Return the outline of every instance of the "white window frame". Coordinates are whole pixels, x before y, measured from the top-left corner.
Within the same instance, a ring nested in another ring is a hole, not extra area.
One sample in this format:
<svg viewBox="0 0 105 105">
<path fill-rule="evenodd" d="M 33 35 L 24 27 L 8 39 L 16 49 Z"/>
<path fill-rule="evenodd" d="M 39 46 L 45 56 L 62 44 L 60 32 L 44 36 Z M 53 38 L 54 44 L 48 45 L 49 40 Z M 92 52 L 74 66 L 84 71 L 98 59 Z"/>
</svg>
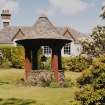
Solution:
<svg viewBox="0 0 105 105">
<path fill-rule="evenodd" d="M 43 54 L 46 55 L 51 55 L 52 51 L 50 47 L 48 46 L 43 46 Z"/>
<path fill-rule="evenodd" d="M 69 43 L 65 45 L 63 49 L 64 49 L 64 54 L 67 55 L 71 55 L 71 43 Z"/>
</svg>

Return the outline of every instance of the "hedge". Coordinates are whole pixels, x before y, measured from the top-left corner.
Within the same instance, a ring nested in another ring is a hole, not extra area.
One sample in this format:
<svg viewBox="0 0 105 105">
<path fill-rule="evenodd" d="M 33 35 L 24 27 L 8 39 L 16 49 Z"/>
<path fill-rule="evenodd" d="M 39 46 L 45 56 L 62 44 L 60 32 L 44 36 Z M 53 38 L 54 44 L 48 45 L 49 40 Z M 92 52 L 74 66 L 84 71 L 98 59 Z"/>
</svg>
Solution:
<svg viewBox="0 0 105 105">
<path fill-rule="evenodd" d="M 92 61 L 90 60 L 92 59 L 88 59 L 82 56 L 77 56 L 75 57 L 63 57 L 62 61 L 63 63 L 63 69 L 69 71 L 80 72 L 89 67 L 89 64 L 90 66 Z"/>
<path fill-rule="evenodd" d="M 0 60 L 0 68 L 15 68 L 20 69 L 24 68 L 24 57 L 25 59 L 24 47 L 20 46 L 15 47 L 10 45 L 3 45 L 5 46 L 0 46 L 0 53 L 1 51 L 3 55 L 3 59 Z M 44 65 L 43 63 L 42 61 L 41 63 L 41 57 L 43 56 L 42 53 L 42 49 L 39 49 L 37 56 L 38 56 L 38 65 L 39 63 L 38 68 L 39 69 L 51 69 L 50 68 L 49 60 L 47 59 L 46 63 Z M 44 66 L 44 68 L 43 68 L 43 64 Z"/>
<path fill-rule="evenodd" d="M 3 68 L 11 68 L 9 67 L 14 68 L 23 68 L 24 64 L 24 48 L 20 46 L 15 47 L 11 46 L 6 46 L 2 47 L 4 46 L 0 46 L 0 51 L 2 52 L 3 58 L 0 62 L 1 62 L 1 63 L 0 67 Z"/>
</svg>

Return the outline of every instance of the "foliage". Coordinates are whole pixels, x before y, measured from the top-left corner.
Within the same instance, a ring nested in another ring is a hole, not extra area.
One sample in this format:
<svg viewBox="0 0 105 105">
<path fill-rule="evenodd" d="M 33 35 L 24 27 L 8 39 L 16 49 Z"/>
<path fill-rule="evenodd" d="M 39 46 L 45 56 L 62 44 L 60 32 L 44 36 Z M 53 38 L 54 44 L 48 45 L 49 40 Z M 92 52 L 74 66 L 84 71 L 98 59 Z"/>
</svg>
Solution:
<svg viewBox="0 0 105 105">
<path fill-rule="evenodd" d="M 51 57 L 45 57 L 47 56 L 43 55 L 43 51 L 41 47 L 38 51 L 37 56 L 38 54 L 38 69 L 42 69 L 49 70 L 51 69 Z M 44 57 L 45 60 L 43 60 Z"/>
<path fill-rule="evenodd" d="M 44 62 L 40 61 L 40 69 L 51 70 L 51 57 L 46 57 L 46 61 Z"/>
<path fill-rule="evenodd" d="M 88 39 L 82 42 L 83 48 L 83 53 L 85 53 L 86 54 L 95 57 L 93 56 L 98 56 L 105 53 L 105 44 L 104 46 L 105 40 L 105 27 L 101 26 L 98 26 L 94 28 L 92 33 Z"/>
<path fill-rule="evenodd" d="M 89 85 L 84 86 L 84 89 L 79 92 L 74 93 L 76 94 L 76 99 L 80 101 L 81 101 L 81 105 L 105 105 L 105 89 L 94 89 L 93 86 Z"/>
<path fill-rule="evenodd" d="M 0 68 L 6 68 L 4 69 L 11 68 L 12 67 L 12 63 L 10 61 L 9 62 L 7 58 L 4 62 L 3 60 L 0 66 Z"/>
<path fill-rule="evenodd" d="M 24 66 L 24 57 L 25 59 L 24 55 L 24 51 L 23 47 L 18 47 L 20 46 L 16 47 L 15 47 L 10 50 L 12 50 L 11 53 L 11 57 L 12 67 L 15 68 L 23 68 Z"/>
<path fill-rule="evenodd" d="M 0 46 L 0 50 L 2 53 L 3 59 L 2 59 L 0 67 L 6 68 L 10 68 L 12 64 L 11 65 L 10 59 L 11 61 L 11 48 L 13 47 L 5 46 Z"/>
<path fill-rule="evenodd" d="M 0 51 L 2 52 L 3 56 L 2 62 L 0 66 L 2 68 L 11 68 L 9 67 L 18 68 L 23 68 L 24 62 L 24 51 L 23 47 L 17 46 L 19 47 L 7 46 L 2 47 L 4 46 L 0 47 Z"/>
<path fill-rule="evenodd" d="M 66 70 L 77 72 L 81 72 L 82 71 L 86 68 L 88 68 L 89 64 L 90 66 L 91 60 L 84 58 L 86 57 L 78 56 L 77 56 L 75 57 L 63 58 L 63 69 Z"/>
<path fill-rule="evenodd" d="M 41 48 L 40 48 L 37 53 L 38 61 L 38 69 L 42 68 L 41 67 L 41 59 L 42 53 L 43 53 Z"/>
<path fill-rule="evenodd" d="M 81 88 L 79 92 L 76 92 L 76 99 L 80 101 L 81 101 L 81 105 L 105 105 L 105 55 L 102 55 L 102 56 L 95 58 L 94 59 L 92 64 L 88 69 L 84 71 L 82 75 L 77 81 L 79 84 Z"/>
<path fill-rule="evenodd" d="M 105 7 L 105 3 L 103 3 L 104 5 L 102 5 L 100 16 L 101 17 L 104 19 L 105 19 Z"/>
</svg>

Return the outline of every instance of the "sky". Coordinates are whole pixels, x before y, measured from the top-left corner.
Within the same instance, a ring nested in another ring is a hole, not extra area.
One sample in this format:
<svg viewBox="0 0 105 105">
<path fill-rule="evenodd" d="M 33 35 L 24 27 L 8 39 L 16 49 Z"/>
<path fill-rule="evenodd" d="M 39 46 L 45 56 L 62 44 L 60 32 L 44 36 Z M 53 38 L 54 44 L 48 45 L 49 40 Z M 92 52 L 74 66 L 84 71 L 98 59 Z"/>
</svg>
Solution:
<svg viewBox="0 0 105 105">
<path fill-rule="evenodd" d="M 8 9 L 11 11 L 12 15 L 12 19 L 11 21 L 13 26 L 32 26 L 36 21 L 41 14 L 45 14 L 54 25 L 59 26 L 65 26 L 63 27 L 69 26 L 79 31 L 79 32 L 86 33 L 90 33 L 95 26 L 100 25 L 104 25 L 105 21 L 105 20 L 101 20 L 103 19 L 99 17 L 100 15 L 102 4 L 105 3 L 105 0 L 0 0 L 0 14 L 3 9 Z M 0 25 L 0 27 L 2 23 L 0 18 Z"/>
</svg>

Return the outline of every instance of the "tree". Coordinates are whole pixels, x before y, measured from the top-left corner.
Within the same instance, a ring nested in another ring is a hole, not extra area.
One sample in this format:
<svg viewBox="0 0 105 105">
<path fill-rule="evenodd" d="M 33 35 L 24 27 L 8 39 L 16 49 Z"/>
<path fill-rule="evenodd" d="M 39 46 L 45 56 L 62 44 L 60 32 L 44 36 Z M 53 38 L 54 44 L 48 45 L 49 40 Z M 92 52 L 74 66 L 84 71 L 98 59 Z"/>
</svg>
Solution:
<svg viewBox="0 0 105 105">
<path fill-rule="evenodd" d="M 105 26 L 98 26 L 94 28 L 92 33 L 88 39 L 82 42 L 83 48 L 83 53 L 87 54 L 88 55 L 95 56 L 99 56 L 101 54 L 105 53 L 105 45 L 104 47 L 105 39 Z M 102 5 L 101 12 L 100 16 L 104 19 L 105 19 L 105 0 Z"/>
<path fill-rule="evenodd" d="M 80 90 L 75 93 L 76 99 L 76 100 L 80 102 L 80 105 L 105 105 L 105 27 L 101 26 L 97 26 L 93 31 L 91 35 L 90 34 L 90 38 L 86 41 L 82 42 L 83 46 L 83 53 L 88 54 L 86 55 L 90 55 L 94 57 L 92 63 L 88 69 L 84 70 L 82 75 L 77 81 L 78 85 L 79 83 L 80 89 Z M 105 5 L 102 6 L 102 11 L 101 16 L 104 20 L 105 18 Z"/>
<path fill-rule="evenodd" d="M 105 19 L 105 2 L 103 2 L 101 12 L 100 16 L 104 19 Z"/>
<path fill-rule="evenodd" d="M 93 56 L 98 56 L 105 53 L 105 27 L 103 26 L 98 26 L 94 28 L 92 33 L 88 39 L 89 40 L 86 40 L 82 42 L 83 48 L 83 53 L 85 53 L 86 54 L 95 57 Z"/>
</svg>

